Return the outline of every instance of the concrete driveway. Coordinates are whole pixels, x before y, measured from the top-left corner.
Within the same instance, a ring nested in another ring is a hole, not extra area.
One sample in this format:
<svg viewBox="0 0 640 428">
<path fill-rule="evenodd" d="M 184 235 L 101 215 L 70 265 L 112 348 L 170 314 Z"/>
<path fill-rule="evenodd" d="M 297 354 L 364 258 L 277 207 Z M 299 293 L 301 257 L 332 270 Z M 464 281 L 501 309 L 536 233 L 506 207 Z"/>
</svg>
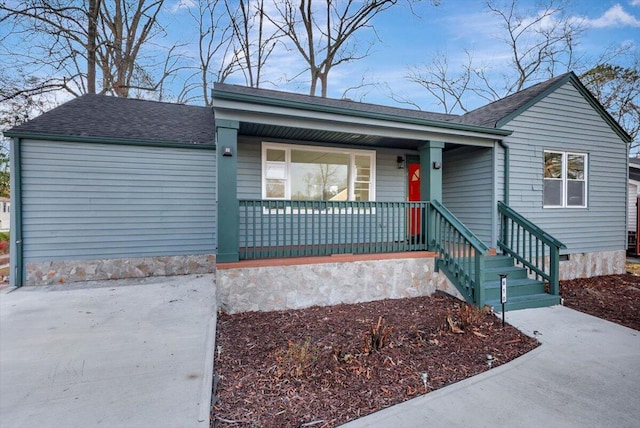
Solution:
<svg viewBox="0 0 640 428">
<path fill-rule="evenodd" d="M 28 287 L 0 293 L 0 427 L 208 427 L 215 328 L 215 283 L 213 274 L 141 280 L 111 281 L 49 287 Z"/>
</svg>

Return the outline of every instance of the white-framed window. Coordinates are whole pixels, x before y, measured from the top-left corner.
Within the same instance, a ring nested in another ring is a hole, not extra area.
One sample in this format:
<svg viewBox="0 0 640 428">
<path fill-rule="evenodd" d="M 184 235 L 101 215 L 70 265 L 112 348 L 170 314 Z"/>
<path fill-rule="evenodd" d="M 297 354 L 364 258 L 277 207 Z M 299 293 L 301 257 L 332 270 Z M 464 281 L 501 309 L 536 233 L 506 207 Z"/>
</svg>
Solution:
<svg viewBox="0 0 640 428">
<path fill-rule="evenodd" d="M 587 205 L 587 154 L 556 151 L 544 151 L 544 182 L 543 199 L 545 208 L 585 208 Z"/>
<path fill-rule="evenodd" d="M 262 199 L 350 201 L 375 201 L 375 151 L 308 146 L 263 142 L 262 147 Z"/>
</svg>

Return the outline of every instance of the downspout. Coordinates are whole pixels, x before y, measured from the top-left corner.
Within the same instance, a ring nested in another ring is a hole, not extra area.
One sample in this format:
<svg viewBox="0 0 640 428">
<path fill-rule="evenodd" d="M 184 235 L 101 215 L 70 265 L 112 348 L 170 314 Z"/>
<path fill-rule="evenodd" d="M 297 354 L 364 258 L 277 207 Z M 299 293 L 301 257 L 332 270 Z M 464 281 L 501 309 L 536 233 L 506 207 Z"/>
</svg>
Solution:
<svg viewBox="0 0 640 428">
<path fill-rule="evenodd" d="M 499 139 L 499 144 L 504 150 L 504 159 L 503 172 L 504 176 L 503 181 L 503 201 L 505 205 L 509 206 L 509 164 L 510 166 L 509 157 L 509 145 L 503 141 Z M 506 222 L 501 221 L 500 215 L 498 215 L 498 222 L 503 223 L 501 226 L 499 241 L 500 240 L 506 239 L 507 233 L 507 226 Z M 494 208 L 497 210 L 497 207 Z"/>
<path fill-rule="evenodd" d="M 503 171 L 504 175 L 503 186 L 504 187 L 503 192 L 503 201 L 505 205 L 509 205 L 509 149 L 509 145 L 503 141 L 499 140 L 499 144 L 504 150 L 504 162 Z"/>
<path fill-rule="evenodd" d="M 21 188 L 21 146 L 19 137 L 14 137 L 11 142 L 10 175 L 11 202 L 10 217 L 10 233 L 11 237 L 10 248 L 10 285 L 17 287 L 23 286 L 23 271 L 22 218 L 21 197 L 22 193 Z"/>
</svg>

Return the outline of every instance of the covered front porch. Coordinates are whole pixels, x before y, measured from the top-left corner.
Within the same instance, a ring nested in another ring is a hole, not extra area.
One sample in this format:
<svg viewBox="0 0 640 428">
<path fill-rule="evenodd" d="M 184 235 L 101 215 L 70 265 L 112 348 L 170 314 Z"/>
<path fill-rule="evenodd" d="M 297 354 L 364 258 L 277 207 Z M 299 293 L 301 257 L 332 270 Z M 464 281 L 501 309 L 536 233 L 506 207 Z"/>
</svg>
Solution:
<svg viewBox="0 0 640 428">
<path fill-rule="evenodd" d="M 341 255 L 370 255 L 372 260 L 386 260 L 389 253 L 404 254 L 404 260 L 412 260 L 416 252 L 432 261 L 414 272 L 432 285 L 417 287 L 433 290 L 433 273 L 443 272 L 437 281 L 449 281 L 464 298 L 480 306 L 496 299 L 495 290 L 487 292 L 483 284 L 495 279 L 496 273 L 485 267 L 485 258 L 495 255 L 497 246 L 506 256 L 495 269 L 509 271 L 513 264 L 513 255 L 502 248 L 511 238 L 506 235 L 498 237 L 497 233 L 519 234 L 526 226 L 500 227 L 493 162 L 483 163 L 475 158 L 496 160 L 495 149 L 509 131 L 452 123 L 447 115 L 430 115 L 414 111 L 226 85 L 216 85 L 213 93 L 218 155 L 218 244 L 217 261 L 220 270 L 232 270 L 246 267 L 246 260 L 280 259 L 271 266 L 291 265 L 288 258 L 308 258 L 302 265 L 314 264 L 313 258 Z M 524 281 L 530 273 L 546 293 L 538 271 L 547 276 L 549 258 L 558 258 L 549 244 L 531 234 L 534 227 L 527 225 L 527 231 L 514 245 L 526 242 L 528 246 L 520 264 L 528 268 L 517 274 Z M 467 186 L 459 177 L 479 188 L 484 208 L 472 214 L 484 226 L 482 240 L 443 204 L 447 197 L 459 206 L 460 188 Z M 319 288 L 336 282 L 334 273 L 306 276 L 306 281 L 319 281 L 312 288 Z M 281 279 L 266 287 L 287 289 L 289 273 L 279 269 Z M 322 182 L 308 179 L 311 168 L 316 168 Z M 331 294 L 343 295 L 344 287 L 332 287 Z M 351 282 L 363 282 L 360 274 L 349 278 Z M 557 295 L 556 286 L 549 293 Z"/>
</svg>

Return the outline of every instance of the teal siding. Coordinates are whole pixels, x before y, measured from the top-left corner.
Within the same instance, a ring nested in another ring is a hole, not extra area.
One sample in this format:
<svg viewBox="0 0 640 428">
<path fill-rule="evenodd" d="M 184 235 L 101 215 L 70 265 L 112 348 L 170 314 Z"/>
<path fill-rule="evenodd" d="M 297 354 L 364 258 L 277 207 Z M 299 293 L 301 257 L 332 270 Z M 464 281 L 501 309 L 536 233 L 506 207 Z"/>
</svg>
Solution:
<svg viewBox="0 0 640 428">
<path fill-rule="evenodd" d="M 22 142 L 22 204 L 24 263 L 39 261 L 112 258 L 215 253 L 216 245 L 216 167 L 214 151 L 98 144 L 86 144 L 28 140 Z"/>
<path fill-rule="evenodd" d="M 276 216 L 268 214 L 260 208 L 251 208 L 240 212 L 241 223 L 248 222 L 252 225 L 247 228 L 240 226 L 240 246 L 253 241 L 251 235 L 257 232 L 259 245 L 276 245 L 275 229 L 294 237 L 314 236 L 317 242 L 324 241 L 327 237 L 312 230 L 310 215 L 302 216 L 308 222 L 300 225 L 295 224 L 290 216 L 285 216 L 288 229 L 284 232 L 282 226 L 275 226 Z M 358 226 L 351 224 L 346 215 L 327 216 L 321 215 L 316 217 L 324 222 L 331 220 L 332 224 L 340 225 L 340 237 L 330 240 L 335 243 L 354 242 L 364 242 L 361 236 L 376 232 L 380 238 L 389 241 L 405 240 L 404 218 L 395 217 L 392 225 L 380 211 L 378 215 L 356 214 Z M 376 201 L 395 202 L 407 201 L 406 179 L 407 169 L 397 169 L 397 156 L 404 155 L 404 151 L 389 149 L 377 149 L 376 154 Z M 261 199 L 261 140 L 253 137 L 239 137 L 238 146 L 238 198 L 243 199 Z M 307 143 L 308 146 L 319 146 L 320 144 Z M 296 237 L 294 245 L 299 244 Z M 355 233 L 351 228 L 359 231 Z"/>
<path fill-rule="evenodd" d="M 488 148 L 468 147 L 443 152 L 443 204 L 485 243 L 489 246 L 493 246 L 492 237 L 492 221 L 494 209 L 494 193 L 493 171 L 494 167 L 493 150 Z"/>
<path fill-rule="evenodd" d="M 561 241 L 569 248 L 564 253 L 573 253 L 624 250 L 626 245 L 626 164 L 627 152 L 625 144 L 592 107 L 569 82 L 503 126 L 515 132 L 505 140 L 510 144 L 510 205 L 516 210 Z M 544 150 L 569 151 L 588 154 L 588 208 L 543 208 L 543 174 Z M 503 174 L 501 166 L 497 174 Z"/>
</svg>

